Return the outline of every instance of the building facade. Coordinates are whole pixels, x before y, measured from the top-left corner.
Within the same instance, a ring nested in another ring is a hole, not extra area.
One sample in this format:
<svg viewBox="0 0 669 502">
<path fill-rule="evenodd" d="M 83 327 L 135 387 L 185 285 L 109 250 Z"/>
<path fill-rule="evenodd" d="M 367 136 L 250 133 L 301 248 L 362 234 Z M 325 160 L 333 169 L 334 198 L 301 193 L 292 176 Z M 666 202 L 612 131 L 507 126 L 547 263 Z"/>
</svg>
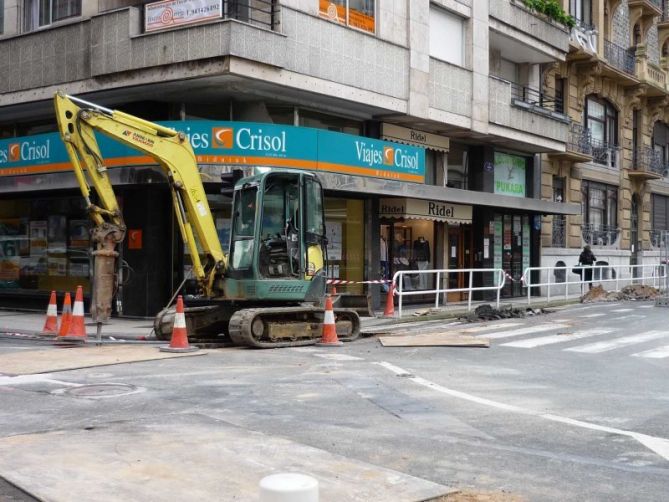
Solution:
<svg viewBox="0 0 669 502">
<path fill-rule="evenodd" d="M 544 84 L 548 94 L 559 96 L 564 100 L 564 112 L 572 120 L 565 152 L 545 155 L 542 179 L 542 194 L 545 200 L 563 201 L 582 205 L 582 215 L 544 217 L 542 228 L 543 265 L 576 265 L 581 247 L 589 244 L 601 265 L 656 264 L 663 241 L 662 234 L 668 229 L 667 206 L 669 191 L 669 117 L 667 110 L 669 91 L 667 85 L 669 24 L 668 3 L 662 0 L 564 0 L 563 5 L 577 21 L 571 32 L 570 49 L 565 61 L 555 65 L 545 76 Z"/>
<path fill-rule="evenodd" d="M 511 277 L 504 292 L 507 297 L 524 294 L 519 278 L 526 266 L 539 264 L 543 214 L 572 218 L 581 211 L 578 205 L 544 199 L 544 178 L 556 159 L 568 158 L 566 144 L 570 128 L 568 114 L 542 87 L 548 72 L 568 63 L 570 33 L 564 25 L 531 11 L 519 0 L 357 0 L 207 1 L 188 11 L 188 2 L 152 2 L 131 0 L 65 1 L 4 0 L 0 44 L 0 152 L 0 212 L 3 252 L 0 280 L 0 306 L 40 306 L 51 289 L 65 290 L 91 279 L 87 262 L 86 217 L 74 177 L 59 155 L 51 99 L 57 90 L 152 120 L 165 121 L 188 134 L 199 162 L 223 244 L 229 235 L 230 200 L 220 176 L 239 170 L 247 174 L 278 167 L 317 170 L 326 191 L 326 213 L 331 277 L 354 281 L 388 278 L 397 270 L 443 268 L 504 268 Z M 124 285 L 115 308 L 122 315 L 150 316 L 160 309 L 188 274 L 188 259 L 174 224 L 167 185 L 157 165 L 110 145 L 103 148 L 130 232 L 122 250 Z M 272 155 L 250 136 L 272 135 L 285 141 L 283 154 Z M 343 292 L 380 296 L 378 287 L 352 283 Z M 411 276 L 404 288 L 429 289 L 433 281 Z M 393 152 L 387 163 L 369 151 Z M 448 280 L 454 288 L 465 279 L 455 274 Z"/>
</svg>

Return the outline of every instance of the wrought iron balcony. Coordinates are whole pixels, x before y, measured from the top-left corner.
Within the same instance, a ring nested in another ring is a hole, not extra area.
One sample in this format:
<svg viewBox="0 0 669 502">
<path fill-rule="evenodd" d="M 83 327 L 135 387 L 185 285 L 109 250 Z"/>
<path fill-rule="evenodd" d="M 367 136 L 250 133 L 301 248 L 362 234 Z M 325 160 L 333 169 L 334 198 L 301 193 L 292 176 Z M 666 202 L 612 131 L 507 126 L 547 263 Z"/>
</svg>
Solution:
<svg viewBox="0 0 669 502">
<path fill-rule="evenodd" d="M 576 123 L 571 123 L 568 135 L 567 149 L 574 152 L 589 156 L 593 156 L 593 149 L 591 135 L 589 129 L 585 128 L 581 125 Z"/>
<path fill-rule="evenodd" d="M 615 44 L 608 40 L 604 40 L 604 57 L 610 65 L 622 71 L 631 75 L 635 75 L 635 48 L 626 49 Z"/>
<path fill-rule="evenodd" d="M 593 162 L 612 168 L 619 168 L 619 158 L 620 146 L 609 144 L 605 142 L 594 139 L 591 138 Z"/>
<path fill-rule="evenodd" d="M 594 246 L 607 247 L 616 246 L 620 233 L 620 229 L 616 227 L 612 226 L 597 224 L 585 223 L 587 224 L 582 224 L 581 228 L 583 241 L 587 244 Z"/>
<path fill-rule="evenodd" d="M 539 107 L 552 112 L 563 113 L 564 109 L 563 100 L 528 86 L 521 85 L 513 82 L 509 82 L 511 89 L 511 93 L 512 99 L 517 100 L 535 107 Z"/>
<path fill-rule="evenodd" d="M 554 215 L 552 223 L 552 247 L 557 247 L 562 248 L 566 247 L 567 224 L 566 219 L 564 215 Z"/>
<path fill-rule="evenodd" d="M 661 230 L 651 229 L 650 232 L 650 244 L 651 248 L 655 250 L 662 249 L 668 249 L 669 243 L 669 230 Z"/>
<path fill-rule="evenodd" d="M 658 179 L 663 177 L 667 167 L 664 162 L 661 155 L 648 146 L 643 146 L 636 149 L 633 153 L 633 157 L 632 170 L 630 171 L 630 175 L 649 179 L 653 178 Z"/>
</svg>

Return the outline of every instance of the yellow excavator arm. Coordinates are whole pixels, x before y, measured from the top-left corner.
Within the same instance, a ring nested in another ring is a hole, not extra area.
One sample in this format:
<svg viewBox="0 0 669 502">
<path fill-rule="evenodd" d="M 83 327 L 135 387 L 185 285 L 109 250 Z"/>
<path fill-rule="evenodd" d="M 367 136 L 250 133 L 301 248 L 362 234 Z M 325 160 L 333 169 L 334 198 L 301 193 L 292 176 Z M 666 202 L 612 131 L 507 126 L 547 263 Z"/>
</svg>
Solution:
<svg viewBox="0 0 669 502">
<path fill-rule="evenodd" d="M 98 273 L 97 257 L 114 251 L 115 245 L 124 239 L 126 228 L 95 137 L 96 130 L 149 156 L 159 164 L 166 175 L 171 191 L 177 222 L 192 261 L 193 273 L 205 295 L 212 296 L 215 276 L 227 269 L 227 259 L 220 244 L 193 150 L 185 134 L 122 112 L 105 108 L 59 92 L 53 97 L 60 134 L 72 163 L 75 175 L 86 202 L 90 216 L 94 223 L 93 238 L 97 243 L 95 281 Z M 100 201 L 100 206 L 92 204 L 90 198 L 91 184 L 94 188 Z M 205 261 L 200 259 L 200 251 L 205 255 Z"/>
</svg>

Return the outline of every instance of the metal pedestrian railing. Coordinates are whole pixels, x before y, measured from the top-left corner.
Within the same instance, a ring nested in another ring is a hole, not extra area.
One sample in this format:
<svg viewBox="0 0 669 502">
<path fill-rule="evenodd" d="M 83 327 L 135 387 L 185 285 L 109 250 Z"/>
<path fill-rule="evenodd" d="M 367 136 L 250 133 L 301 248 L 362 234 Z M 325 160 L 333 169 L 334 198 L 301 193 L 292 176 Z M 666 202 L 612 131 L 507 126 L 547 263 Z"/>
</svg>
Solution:
<svg viewBox="0 0 669 502">
<path fill-rule="evenodd" d="M 666 264 L 647 264 L 643 265 L 603 265 L 581 266 L 543 267 L 532 267 L 526 268 L 521 278 L 523 284 L 527 291 L 528 306 L 530 304 L 533 288 L 546 288 L 541 294 L 549 301 L 557 289 L 563 289 L 556 296 L 564 294 L 565 300 L 570 296 L 570 286 L 578 286 L 571 292 L 579 295 L 584 292 L 584 286 L 590 284 L 595 285 L 604 283 L 615 284 L 615 289 L 610 291 L 620 291 L 623 287 L 633 284 L 653 285 L 653 287 L 666 288 L 667 273 Z"/>
<path fill-rule="evenodd" d="M 504 270 L 497 268 L 487 268 L 471 269 L 441 269 L 419 270 L 402 270 L 395 273 L 392 280 L 395 290 L 395 294 L 398 298 L 398 316 L 402 317 L 403 301 L 404 297 L 423 295 L 435 295 L 435 308 L 439 308 L 440 295 L 451 293 L 467 293 L 468 301 L 467 309 L 471 311 L 472 293 L 480 291 L 492 291 L 496 293 L 496 304 L 499 309 L 501 291 L 505 284 L 506 276 Z M 435 279 L 435 287 L 431 289 L 408 289 L 404 287 L 407 280 L 412 281 L 414 276 L 425 275 L 428 283 Z M 449 288 L 450 279 L 456 277 L 461 279 L 463 275 L 468 287 Z M 488 274 L 481 277 L 481 282 L 491 282 L 492 285 L 474 286 L 474 274 Z"/>
</svg>

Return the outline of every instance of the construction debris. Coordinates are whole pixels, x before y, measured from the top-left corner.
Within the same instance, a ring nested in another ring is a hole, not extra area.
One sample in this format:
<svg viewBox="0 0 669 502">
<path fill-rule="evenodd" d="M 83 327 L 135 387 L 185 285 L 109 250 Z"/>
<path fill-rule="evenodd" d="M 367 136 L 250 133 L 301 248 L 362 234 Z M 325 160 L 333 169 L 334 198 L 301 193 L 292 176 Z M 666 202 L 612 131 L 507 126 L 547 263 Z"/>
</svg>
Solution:
<svg viewBox="0 0 669 502">
<path fill-rule="evenodd" d="M 384 347 L 430 346 L 474 347 L 489 348 L 489 340 L 484 338 L 478 338 L 473 336 L 457 334 L 452 332 L 441 333 L 428 333 L 413 335 L 399 335 L 378 337 L 380 342 Z"/>
<path fill-rule="evenodd" d="M 600 285 L 594 287 L 581 297 L 581 303 L 607 302 L 612 301 L 648 300 L 657 299 L 660 295 L 660 291 L 656 288 L 645 285 L 636 284 L 627 286 L 618 292 L 608 292 Z"/>
<path fill-rule="evenodd" d="M 479 306 L 472 312 L 460 317 L 460 319 L 469 322 L 476 322 L 488 320 L 495 320 L 511 318 L 522 318 L 536 315 L 544 313 L 543 309 L 533 309 L 529 307 L 518 308 L 514 308 L 510 305 L 503 306 L 499 309 L 494 308 L 489 304 L 484 304 Z"/>
</svg>

